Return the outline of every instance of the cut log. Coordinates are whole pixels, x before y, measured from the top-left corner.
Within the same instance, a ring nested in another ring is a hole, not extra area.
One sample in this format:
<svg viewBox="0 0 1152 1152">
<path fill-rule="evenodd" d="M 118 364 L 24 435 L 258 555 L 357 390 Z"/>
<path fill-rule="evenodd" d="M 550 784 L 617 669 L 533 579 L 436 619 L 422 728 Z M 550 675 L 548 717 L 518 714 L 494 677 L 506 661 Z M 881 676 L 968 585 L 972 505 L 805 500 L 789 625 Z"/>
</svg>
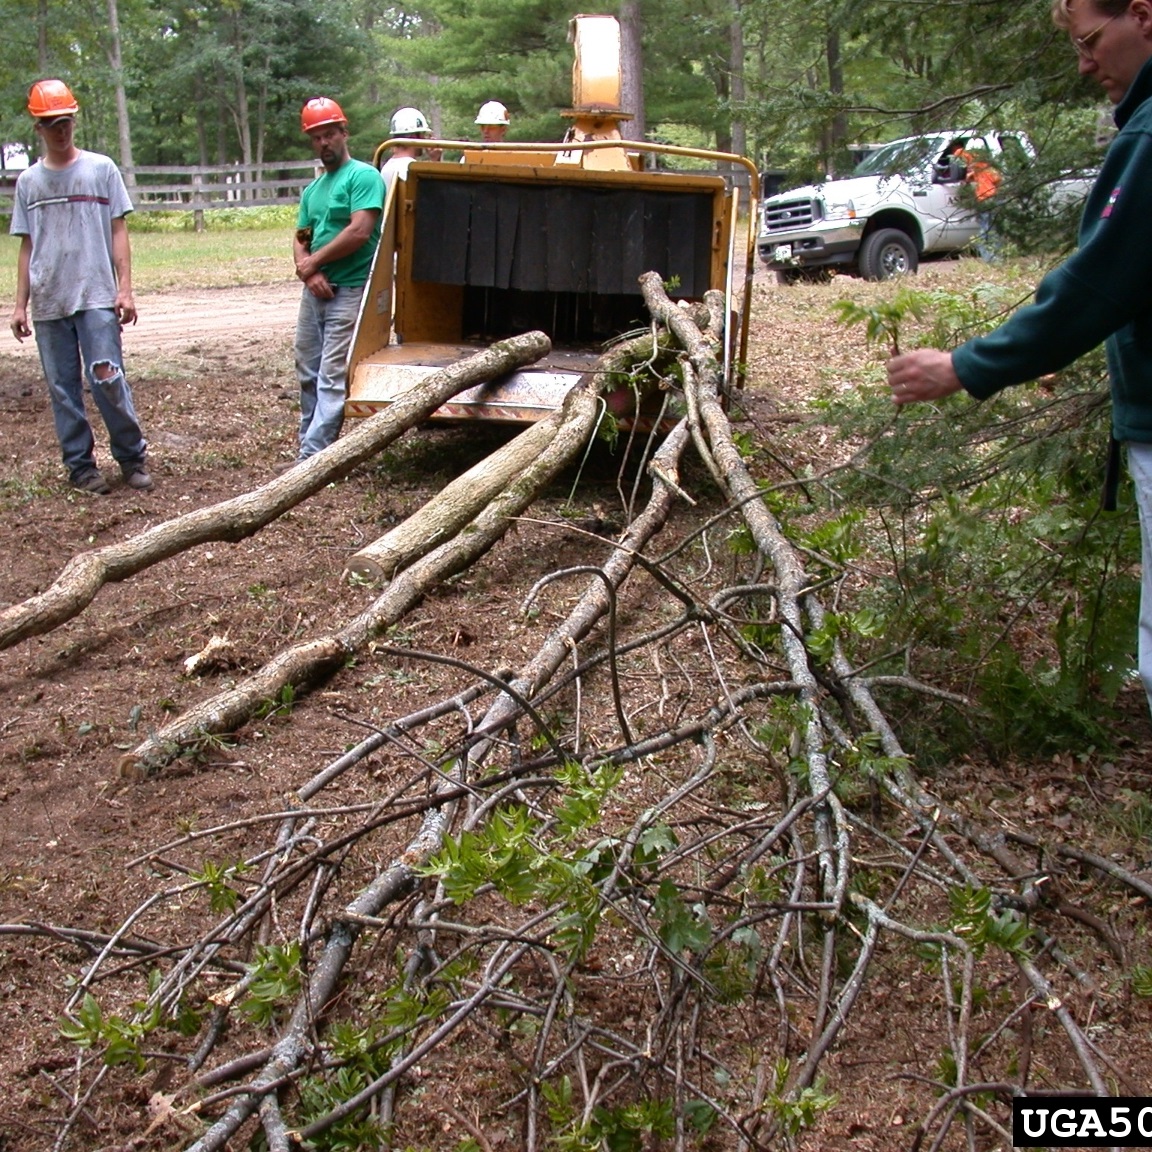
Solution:
<svg viewBox="0 0 1152 1152">
<path fill-rule="evenodd" d="M 388 579 L 398 570 L 453 536 L 548 447 L 561 423 L 563 414 L 561 410 L 528 427 L 514 439 L 451 482 L 414 514 L 383 536 L 351 556 L 345 572 L 376 582 Z"/>
<path fill-rule="evenodd" d="M 322 680 L 404 616 L 434 585 L 471 565 L 502 537 L 513 520 L 537 498 L 541 490 L 566 466 L 576 458 L 595 428 L 600 408 L 595 380 L 589 375 L 568 393 L 563 410 L 564 419 L 548 447 L 459 533 L 401 573 L 372 605 L 334 634 L 309 640 L 283 651 L 261 669 L 232 688 L 199 703 L 155 733 L 120 761 L 120 774 L 136 778 L 172 762 L 212 736 L 236 731 L 266 702 L 282 699 L 286 687 L 297 693 Z"/>
<path fill-rule="evenodd" d="M 0 650 L 49 631 L 82 612 L 106 583 L 121 581 L 169 557 L 208 541 L 239 542 L 375 455 L 409 428 L 426 419 L 435 409 L 462 389 L 490 380 L 539 359 L 551 349 L 548 336 L 538 331 L 504 341 L 428 377 L 389 407 L 302 464 L 253 491 L 159 524 L 132 538 L 72 557 L 54 584 L 41 593 L 0 612 Z"/>
</svg>

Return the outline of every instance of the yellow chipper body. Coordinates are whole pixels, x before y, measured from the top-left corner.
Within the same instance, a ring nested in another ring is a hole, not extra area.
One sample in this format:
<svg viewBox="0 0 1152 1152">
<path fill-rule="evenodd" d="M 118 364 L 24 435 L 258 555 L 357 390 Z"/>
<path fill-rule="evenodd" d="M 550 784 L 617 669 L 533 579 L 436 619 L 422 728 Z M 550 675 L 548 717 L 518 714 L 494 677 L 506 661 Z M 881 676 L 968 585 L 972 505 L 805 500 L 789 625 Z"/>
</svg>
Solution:
<svg viewBox="0 0 1152 1152">
<path fill-rule="evenodd" d="M 611 342 L 650 323 L 637 280 L 643 272 L 659 272 L 672 298 L 698 302 L 709 288 L 724 292 L 727 303 L 725 370 L 730 383 L 741 384 L 735 365 L 742 364 L 753 257 L 757 173 L 750 161 L 728 154 L 621 140 L 619 130 L 619 31 L 613 17 L 581 16 L 572 21 L 575 48 L 573 124 L 562 144 L 481 144 L 442 140 L 423 141 L 424 146 L 461 150 L 461 163 L 415 161 L 388 192 L 381 238 L 350 353 L 346 414 L 363 417 L 386 406 L 427 375 L 500 339 L 537 329 L 551 336 L 552 354 L 529 368 L 464 392 L 435 412 L 434 419 L 531 423 L 561 406 L 565 394 Z M 750 173 L 747 204 L 721 174 L 642 170 L 643 153 L 703 157 L 717 165 L 741 165 Z M 635 417 L 630 393 L 606 398 L 622 424 Z M 742 218 L 744 283 L 734 292 L 738 219 Z M 379 159 L 395 141 L 386 141 L 376 152 Z"/>
</svg>

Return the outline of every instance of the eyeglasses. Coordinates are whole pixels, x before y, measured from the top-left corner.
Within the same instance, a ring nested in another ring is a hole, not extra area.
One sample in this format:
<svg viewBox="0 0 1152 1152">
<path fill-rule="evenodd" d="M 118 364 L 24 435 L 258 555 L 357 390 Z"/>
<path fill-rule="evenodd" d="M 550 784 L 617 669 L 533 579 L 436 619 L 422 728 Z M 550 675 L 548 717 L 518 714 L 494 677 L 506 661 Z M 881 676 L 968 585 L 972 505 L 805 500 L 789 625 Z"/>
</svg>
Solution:
<svg viewBox="0 0 1152 1152">
<path fill-rule="evenodd" d="M 1106 27 L 1125 13 L 1117 13 L 1107 19 L 1083 37 L 1072 37 L 1071 42 L 1074 49 L 1080 59 L 1090 61 L 1094 59 L 1094 45 Z"/>
</svg>

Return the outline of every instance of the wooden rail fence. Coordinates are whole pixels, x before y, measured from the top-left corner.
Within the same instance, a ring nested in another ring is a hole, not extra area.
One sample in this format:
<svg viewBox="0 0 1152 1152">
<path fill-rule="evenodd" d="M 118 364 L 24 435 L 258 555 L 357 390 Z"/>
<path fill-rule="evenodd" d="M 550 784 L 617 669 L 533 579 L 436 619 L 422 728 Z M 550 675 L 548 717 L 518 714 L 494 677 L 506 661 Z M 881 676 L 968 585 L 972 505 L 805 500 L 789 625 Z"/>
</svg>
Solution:
<svg viewBox="0 0 1152 1152">
<path fill-rule="evenodd" d="M 157 166 L 138 166 L 133 172 L 135 183 L 130 182 L 128 170 L 124 171 L 133 203 L 137 211 L 180 210 L 193 212 L 196 231 L 203 231 L 205 210 L 225 208 L 243 208 L 267 205 L 289 205 L 298 203 L 301 191 L 319 172 L 315 160 L 270 162 L 259 165 Z M 0 213 L 11 213 L 17 171 L 7 170 L 0 172 Z"/>
</svg>

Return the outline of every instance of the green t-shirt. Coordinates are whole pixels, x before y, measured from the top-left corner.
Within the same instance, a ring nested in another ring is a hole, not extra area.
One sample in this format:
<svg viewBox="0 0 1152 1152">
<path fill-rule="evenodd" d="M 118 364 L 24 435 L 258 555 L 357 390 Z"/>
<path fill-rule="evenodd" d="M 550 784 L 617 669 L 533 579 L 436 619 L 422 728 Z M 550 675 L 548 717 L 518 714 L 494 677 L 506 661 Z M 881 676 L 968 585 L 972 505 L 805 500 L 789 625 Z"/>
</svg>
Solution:
<svg viewBox="0 0 1152 1152">
<path fill-rule="evenodd" d="M 302 195 L 297 226 L 312 229 L 311 250 L 315 252 L 335 237 L 350 223 L 353 211 L 375 209 L 378 213 L 372 234 L 364 245 L 349 255 L 322 266 L 322 270 L 333 285 L 359 287 L 367 282 L 372 260 L 380 238 L 381 228 L 380 214 L 384 202 L 385 186 L 379 172 L 369 164 L 350 158 L 334 172 L 326 172 L 306 187 Z"/>
</svg>

